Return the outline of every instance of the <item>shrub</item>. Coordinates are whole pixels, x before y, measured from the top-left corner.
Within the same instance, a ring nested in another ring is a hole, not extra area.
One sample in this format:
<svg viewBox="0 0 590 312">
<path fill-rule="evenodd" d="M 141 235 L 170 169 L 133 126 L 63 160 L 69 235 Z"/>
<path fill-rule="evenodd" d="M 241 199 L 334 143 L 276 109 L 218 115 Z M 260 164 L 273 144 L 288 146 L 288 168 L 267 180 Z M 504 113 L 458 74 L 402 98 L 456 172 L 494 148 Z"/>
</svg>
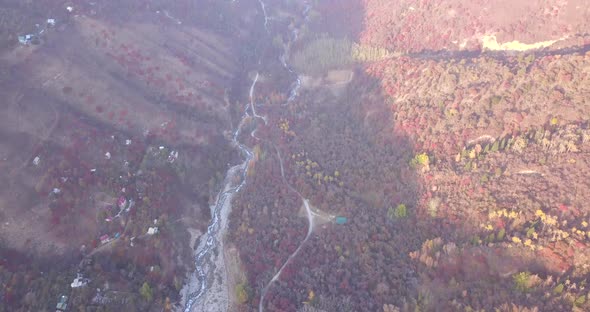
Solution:
<svg viewBox="0 0 590 312">
<path fill-rule="evenodd" d="M 144 282 L 141 288 L 140 289 L 140 293 L 143 298 L 148 302 L 151 302 L 153 299 L 153 293 L 151 288 L 147 282 Z"/>
<path fill-rule="evenodd" d="M 490 233 L 486 239 L 486 242 L 489 243 L 493 243 L 496 239 L 495 233 Z"/>
<path fill-rule="evenodd" d="M 495 106 L 501 102 L 502 98 L 503 97 L 495 95 L 497 96 L 494 96 L 490 98 L 490 102 L 489 102 L 490 107 Z"/>
<path fill-rule="evenodd" d="M 579 297 L 575 300 L 574 305 L 576 306 L 580 306 L 584 304 L 586 300 L 586 298 L 584 295 Z"/>
<path fill-rule="evenodd" d="M 529 272 L 521 272 L 514 275 L 513 274 L 513 279 L 514 285 L 516 290 L 524 293 L 528 291 L 530 282 L 529 281 L 531 277 L 531 273 Z"/>
<path fill-rule="evenodd" d="M 388 217 L 391 219 L 398 219 L 407 217 L 407 208 L 405 204 L 399 204 L 396 208 L 390 207 L 388 210 Z"/>
<path fill-rule="evenodd" d="M 487 174 L 483 174 L 480 178 L 480 182 L 483 183 L 485 183 L 489 181 L 489 178 Z"/>
<path fill-rule="evenodd" d="M 429 165 L 429 156 L 425 153 L 419 153 L 421 154 L 417 154 L 410 162 L 410 166 L 415 167 L 425 167 Z"/>
<path fill-rule="evenodd" d="M 246 303 L 248 301 L 249 297 L 247 286 L 246 287 L 245 283 L 240 283 L 236 285 L 236 290 L 235 288 L 236 294 L 236 296 L 239 303 L 242 304 Z"/>
<path fill-rule="evenodd" d="M 490 151 L 492 152 L 496 152 L 498 151 L 500 146 L 499 144 L 499 140 L 496 140 L 491 147 Z"/>
<path fill-rule="evenodd" d="M 525 139 L 521 137 L 517 137 L 514 141 L 512 148 L 516 153 L 520 154 L 523 152 L 527 145 L 527 143 Z"/>
</svg>

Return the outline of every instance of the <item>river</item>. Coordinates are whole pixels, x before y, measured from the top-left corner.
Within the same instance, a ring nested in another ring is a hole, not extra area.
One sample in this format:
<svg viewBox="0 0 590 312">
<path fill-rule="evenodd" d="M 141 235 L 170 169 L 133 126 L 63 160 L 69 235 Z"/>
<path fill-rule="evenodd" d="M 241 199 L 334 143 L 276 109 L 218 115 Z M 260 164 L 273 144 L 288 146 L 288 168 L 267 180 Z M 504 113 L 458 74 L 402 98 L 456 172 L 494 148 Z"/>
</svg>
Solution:
<svg viewBox="0 0 590 312">
<path fill-rule="evenodd" d="M 245 124 L 252 121 L 262 120 L 266 125 L 267 117 L 256 113 L 255 93 L 256 86 L 261 76 L 257 70 L 249 90 L 249 100 L 244 108 L 244 112 L 238 125 L 234 131 L 231 140 L 232 145 L 240 151 L 243 157 L 243 162 L 230 168 L 224 179 L 223 186 L 211 208 L 211 219 L 206 232 L 202 235 L 195 253 L 195 271 L 181 292 L 183 296 L 183 312 L 204 311 L 210 312 L 217 311 L 227 311 L 229 306 L 229 294 L 227 282 L 227 274 L 225 266 L 223 238 L 227 230 L 233 196 L 240 191 L 245 184 L 253 153 L 249 147 L 239 141 L 240 134 Z M 259 311 L 263 311 L 264 296 L 269 288 L 279 277 L 283 269 L 297 253 L 311 234 L 313 226 L 313 215 L 307 199 L 303 198 L 285 179 L 282 159 L 277 148 L 277 153 L 280 160 L 283 180 L 291 190 L 296 192 L 301 198 L 307 211 L 309 226 L 307 235 L 296 250 L 285 262 L 269 282 L 262 290 Z M 282 65 L 295 79 L 288 92 L 288 99 L 283 105 L 287 105 L 297 97 L 301 82 L 297 74 L 286 61 L 290 49 L 291 43 L 298 39 L 299 30 L 297 28 L 292 32 L 291 39 L 285 46 L 284 51 L 280 58 Z M 258 0 L 263 17 L 264 28 L 269 35 L 270 33 L 268 26 L 270 19 L 267 13 L 267 4 L 262 0 Z M 305 1 L 305 8 L 302 14 L 305 21 L 311 6 Z M 256 127 L 254 127 L 249 135 L 255 137 Z M 262 60 L 258 60 L 260 66 Z"/>
</svg>

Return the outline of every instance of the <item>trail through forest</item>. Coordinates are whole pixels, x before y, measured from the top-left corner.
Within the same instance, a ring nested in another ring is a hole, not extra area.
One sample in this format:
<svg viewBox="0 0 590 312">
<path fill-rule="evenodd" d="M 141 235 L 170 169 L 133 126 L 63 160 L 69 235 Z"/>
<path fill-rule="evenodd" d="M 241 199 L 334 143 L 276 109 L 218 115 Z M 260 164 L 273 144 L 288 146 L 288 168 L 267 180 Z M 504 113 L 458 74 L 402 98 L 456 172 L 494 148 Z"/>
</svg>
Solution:
<svg viewBox="0 0 590 312">
<path fill-rule="evenodd" d="M 238 140 L 243 127 L 250 119 L 261 120 L 267 125 L 267 117 L 256 113 L 255 92 L 256 86 L 260 78 L 260 74 L 257 70 L 249 90 L 249 102 L 232 138 L 232 144 L 238 148 L 245 157 L 243 162 L 229 169 L 224 180 L 224 186 L 211 209 L 212 218 L 205 235 L 206 239 L 202 240 L 197 248 L 195 259 L 196 276 L 191 278 L 187 286 L 184 308 L 185 312 L 196 311 L 227 311 L 229 304 L 229 298 L 225 264 L 224 253 L 218 251 L 223 249 L 223 237 L 226 230 L 231 209 L 231 201 L 233 197 L 242 187 L 245 183 L 250 163 L 253 157 L 252 150 Z M 269 287 L 279 278 L 282 271 L 292 258 L 296 256 L 298 252 L 310 236 L 313 230 L 315 216 L 322 215 L 313 212 L 307 200 L 289 184 L 285 178 L 281 155 L 277 148 L 277 154 L 281 164 L 281 173 L 284 181 L 291 190 L 297 193 L 303 202 L 309 224 L 307 235 L 295 251 L 289 257 L 275 275 L 263 289 L 260 304 L 260 310 L 263 310 L 264 295 Z M 298 29 L 293 31 L 291 42 L 285 44 L 284 54 L 280 58 L 285 69 L 297 77 L 291 87 L 286 105 L 297 96 L 300 85 L 300 81 L 297 75 L 285 60 L 291 45 L 298 37 Z M 260 5 L 264 18 L 264 29 L 270 34 L 268 26 L 269 19 L 266 9 L 266 5 L 263 1 L 259 0 Z M 256 126 L 249 134 L 255 138 Z M 237 176 L 241 177 L 239 184 L 234 185 Z M 304 15 L 309 11 L 309 5 L 305 5 Z M 220 278 L 213 278 L 215 274 Z"/>
</svg>

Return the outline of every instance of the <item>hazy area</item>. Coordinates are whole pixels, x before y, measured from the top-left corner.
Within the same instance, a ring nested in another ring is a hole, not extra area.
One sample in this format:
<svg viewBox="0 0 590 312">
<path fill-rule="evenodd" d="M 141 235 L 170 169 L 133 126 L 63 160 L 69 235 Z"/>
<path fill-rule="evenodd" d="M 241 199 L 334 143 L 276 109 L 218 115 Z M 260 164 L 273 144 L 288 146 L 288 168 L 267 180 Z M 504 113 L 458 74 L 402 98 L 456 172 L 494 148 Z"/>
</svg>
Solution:
<svg viewBox="0 0 590 312">
<path fill-rule="evenodd" d="M 298 311 L 590 311 L 590 216 L 590 8 L 581 0 L 466 1 L 456 0 L 242 0 L 19 1 L 5 0 L 0 7 L 0 311 Z"/>
</svg>

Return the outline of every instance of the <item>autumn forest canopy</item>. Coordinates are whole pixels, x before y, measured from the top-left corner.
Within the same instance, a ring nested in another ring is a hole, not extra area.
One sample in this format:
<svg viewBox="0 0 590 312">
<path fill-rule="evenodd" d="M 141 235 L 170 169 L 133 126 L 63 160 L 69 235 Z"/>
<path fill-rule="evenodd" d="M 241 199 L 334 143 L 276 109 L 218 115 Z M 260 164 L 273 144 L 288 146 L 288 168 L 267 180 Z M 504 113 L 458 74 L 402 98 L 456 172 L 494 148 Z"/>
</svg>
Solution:
<svg viewBox="0 0 590 312">
<path fill-rule="evenodd" d="M 590 10 L 584 1 L 434 0 L 206 0 L 98 2 L 49 0 L 33 2 L 11 1 L 0 5 L 0 92 L 4 101 L 0 111 L 0 311 L 282 311 L 305 312 L 356 311 L 590 311 L 590 192 Z"/>
</svg>

